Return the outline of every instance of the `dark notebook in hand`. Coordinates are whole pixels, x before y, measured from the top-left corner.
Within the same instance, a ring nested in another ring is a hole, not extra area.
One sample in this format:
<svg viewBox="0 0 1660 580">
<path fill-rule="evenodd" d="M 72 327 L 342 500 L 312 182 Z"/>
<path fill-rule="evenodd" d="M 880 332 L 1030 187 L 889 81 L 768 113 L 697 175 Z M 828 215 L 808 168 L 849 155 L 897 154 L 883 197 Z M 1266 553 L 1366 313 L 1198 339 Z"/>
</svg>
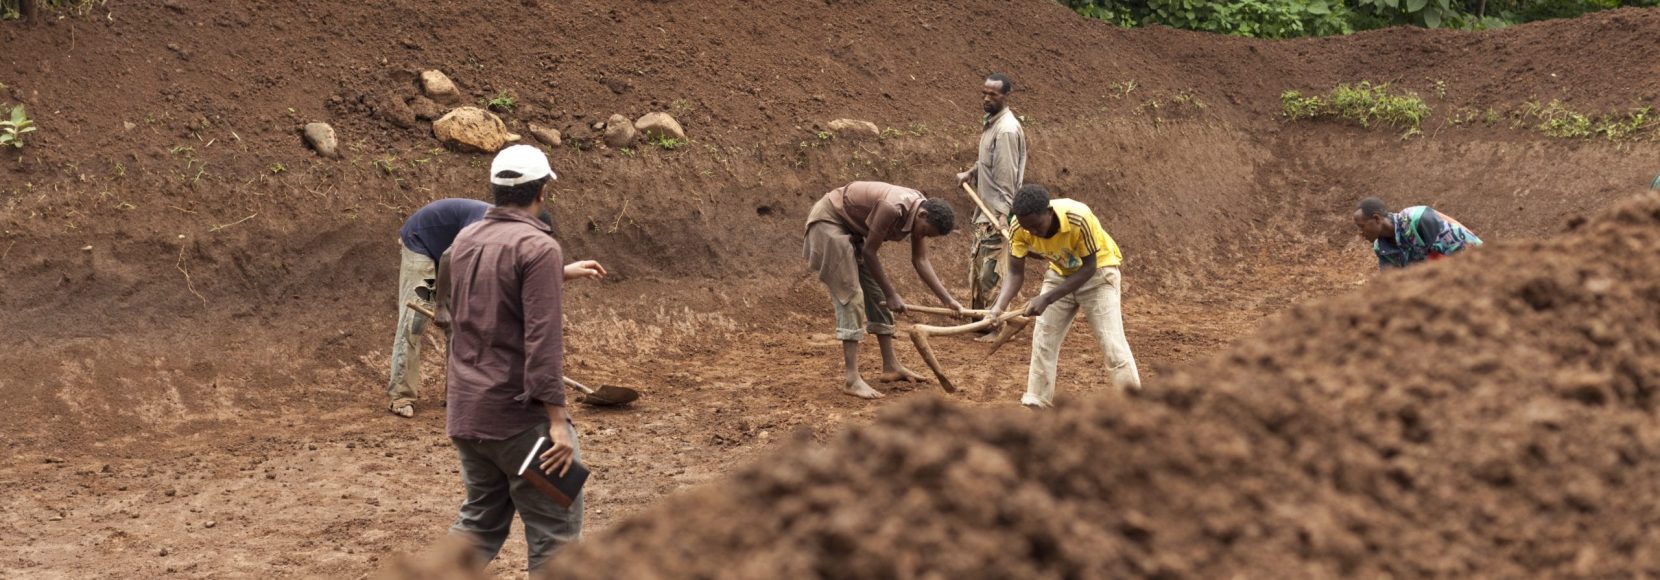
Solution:
<svg viewBox="0 0 1660 580">
<path fill-rule="evenodd" d="M 540 437 L 530 454 L 524 459 L 517 476 L 524 478 L 535 487 L 552 498 L 559 505 L 564 508 L 569 508 L 577 497 L 590 473 L 589 469 L 576 460 L 572 461 L 564 477 L 548 474 L 542 471 L 540 456 L 554 447 L 552 441 L 545 437 Z"/>
</svg>

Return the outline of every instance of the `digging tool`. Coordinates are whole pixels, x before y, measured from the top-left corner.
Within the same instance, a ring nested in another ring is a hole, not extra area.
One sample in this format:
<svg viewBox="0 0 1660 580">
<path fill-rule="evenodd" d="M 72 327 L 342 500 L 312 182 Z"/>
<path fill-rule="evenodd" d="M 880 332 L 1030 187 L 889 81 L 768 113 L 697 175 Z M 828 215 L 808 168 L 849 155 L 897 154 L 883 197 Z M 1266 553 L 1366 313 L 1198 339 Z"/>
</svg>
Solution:
<svg viewBox="0 0 1660 580">
<path fill-rule="evenodd" d="M 951 309 L 945 308 L 924 306 L 906 305 L 907 313 L 912 311 L 927 314 L 932 314 L 950 316 L 955 316 L 957 313 Z M 986 310 L 963 309 L 962 314 L 966 316 L 983 317 L 990 312 Z"/>
<path fill-rule="evenodd" d="M 584 393 L 585 397 L 582 402 L 597 406 L 620 406 L 628 404 L 638 399 L 639 395 L 638 391 L 629 388 L 611 385 L 602 385 L 597 391 L 589 388 L 568 377 L 562 377 L 562 381 L 567 385 Z"/>
<path fill-rule="evenodd" d="M 619 406 L 629 404 L 639 398 L 639 391 L 629 388 L 611 385 L 603 385 L 597 390 L 591 389 L 567 377 L 561 377 L 564 384 L 583 392 L 585 396 L 582 402 L 597 406 Z M 416 300 L 412 299 L 406 303 L 407 307 L 430 319 L 435 319 L 435 313 Z"/>
<path fill-rule="evenodd" d="M 1031 321 L 1030 317 L 1020 316 L 1011 321 L 1003 326 L 989 350 L 987 356 L 994 354 L 1007 342 L 1022 331 L 1029 325 Z"/>
<path fill-rule="evenodd" d="M 1024 307 L 1001 315 L 995 319 L 988 319 L 966 324 L 948 327 L 941 327 L 926 325 L 913 325 L 909 331 L 910 338 L 928 366 L 940 383 L 941 387 L 948 393 L 955 393 L 956 389 L 944 372 L 933 352 L 927 339 L 933 336 L 945 336 L 969 333 L 993 326 L 1008 320 L 1023 317 Z"/>
<path fill-rule="evenodd" d="M 995 216 L 997 215 L 990 211 L 978 194 L 965 182 L 959 184 L 979 209 L 988 219 L 992 221 L 994 226 L 1006 241 L 1012 239 L 1010 233 L 1005 225 L 996 221 Z"/>
</svg>

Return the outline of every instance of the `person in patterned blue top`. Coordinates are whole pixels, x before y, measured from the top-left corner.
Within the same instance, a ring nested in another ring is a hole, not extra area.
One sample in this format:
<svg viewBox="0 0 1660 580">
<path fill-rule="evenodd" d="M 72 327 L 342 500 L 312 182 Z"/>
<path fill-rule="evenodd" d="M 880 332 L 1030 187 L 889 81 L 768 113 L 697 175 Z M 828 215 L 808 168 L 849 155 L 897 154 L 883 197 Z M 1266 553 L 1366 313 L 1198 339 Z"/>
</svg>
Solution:
<svg viewBox="0 0 1660 580">
<path fill-rule="evenodd" d="M 1403 268 L 1415 263 L 1436 260 L 1482 244 L 1482 240 L 1473 232 L 1454 219 L 1427 206 L 1410 206 L 1399 212 L 1390 212 L 1382 199 L 1372 197 L 1362 200 L 1354 214 L 1354 221 L 1363 238 L 1373 242 L 1373 249 L 1378 258 L 1380 269 Z"/>
</svg>

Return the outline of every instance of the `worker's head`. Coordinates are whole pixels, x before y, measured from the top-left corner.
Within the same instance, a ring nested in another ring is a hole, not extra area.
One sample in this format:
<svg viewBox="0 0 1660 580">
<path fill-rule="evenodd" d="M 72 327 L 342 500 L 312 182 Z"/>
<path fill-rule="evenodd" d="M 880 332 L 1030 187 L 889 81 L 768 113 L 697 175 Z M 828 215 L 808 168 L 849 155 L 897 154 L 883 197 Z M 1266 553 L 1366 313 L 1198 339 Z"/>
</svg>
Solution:
<svg viewBox="0 0 1660 580">
<path fill-rule="evenodd" d="M 1012 89 L 1012 81 L 1006 74 L 998 72 L 990 75 L 985 79 L 982 89 L 982 102 L 983 110 L 989 115 L 994 115 L 1000 112 L 1005 108 L 1008 95 Z"/>
<path fill-rule="evenodd" d="M 955 218 L 953 209 L 944 199 L 927 199 L 921 204 L 917 218 L 914 234 L 923 237 L 931 237 L 948 235 L 955 229 Z"/>
<path fill-rule="evenodd" d="M 1018 191 L 1013 201 L 1012 210 L 1021 228 L 1041 237 L 1049 237 L 1054 226 L 1054 215 L 1050 208 L 1050 196 L 1046 188 L 1038 184 L 1025 184 Z"/>
<path fill-rule="evenodd" d="M 1375 241 L 1393 232 L 1394 226 L 1389 217 L 1390 212 L 1383 200 L 1375 197 L 1369 197 L 1362 200 L 1355 211 L 1353 218 L 1362 238 L 1368 241 Z"/>
<path fill-rule="evenodd" d="M 491 190 L 497 206 L 530 209 L 538 213 L 542 211 L 543 192 L 548 181 L 556 178 L 544 153 L 538 148 L 527 145 L 517 145 L 507 148 L 498 153 L 491 165 Z"/>
</svg>

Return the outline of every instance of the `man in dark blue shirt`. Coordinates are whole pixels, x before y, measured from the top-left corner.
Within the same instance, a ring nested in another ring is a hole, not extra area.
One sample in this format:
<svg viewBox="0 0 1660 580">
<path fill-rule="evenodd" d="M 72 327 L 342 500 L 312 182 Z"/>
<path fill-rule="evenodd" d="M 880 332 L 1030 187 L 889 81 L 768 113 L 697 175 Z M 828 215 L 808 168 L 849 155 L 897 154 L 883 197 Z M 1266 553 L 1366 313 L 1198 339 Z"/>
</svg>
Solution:
<svg viewBox="0 0 1660 580">
<path fill-rule="evenodd" d="M 433 288 L 435 281 L 437 263 L 462 229 L 482 219 L 492 205 L 484 201 L 451 198 L 434 201 L 412 214 L 401 228 L 401 259 L 398 300 L 399 315 L 391 362 L 391 376 L 387 391 L 390 411 L 402 417 L 412 417 L 421 382 L 419 369 L 422 340 L 427 318 L 407 307 L 410 298 L 417 298 L 416 289 L 420 287 Z"/>
</svg>

